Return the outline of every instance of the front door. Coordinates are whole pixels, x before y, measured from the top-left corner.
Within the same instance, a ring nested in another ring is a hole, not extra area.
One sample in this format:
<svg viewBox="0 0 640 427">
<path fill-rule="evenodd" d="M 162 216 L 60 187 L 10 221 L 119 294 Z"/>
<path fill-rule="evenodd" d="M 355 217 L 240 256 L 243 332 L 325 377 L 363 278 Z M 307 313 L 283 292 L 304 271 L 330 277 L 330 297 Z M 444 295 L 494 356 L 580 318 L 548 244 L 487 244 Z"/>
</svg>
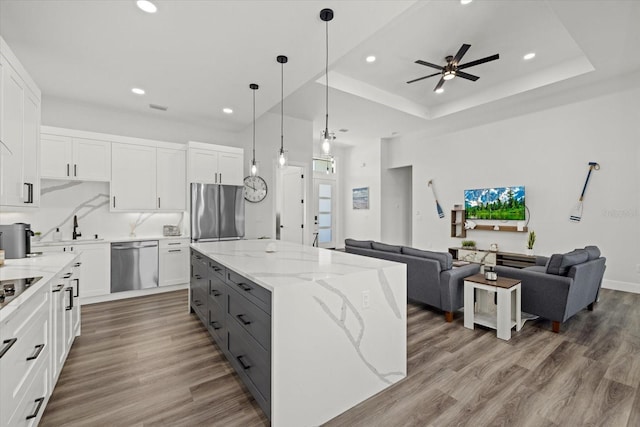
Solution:
<svg viewBox="0 0 640 427">
<path fill-rule="evenodd" d="M 315 192 L 315 215 L 316 233 L 314 245 L 323 248 L 335 248 L 335 217 L 336 185 L 334 180 L 325 180 L 316 178 L 314 180 Z"/>
</svg>

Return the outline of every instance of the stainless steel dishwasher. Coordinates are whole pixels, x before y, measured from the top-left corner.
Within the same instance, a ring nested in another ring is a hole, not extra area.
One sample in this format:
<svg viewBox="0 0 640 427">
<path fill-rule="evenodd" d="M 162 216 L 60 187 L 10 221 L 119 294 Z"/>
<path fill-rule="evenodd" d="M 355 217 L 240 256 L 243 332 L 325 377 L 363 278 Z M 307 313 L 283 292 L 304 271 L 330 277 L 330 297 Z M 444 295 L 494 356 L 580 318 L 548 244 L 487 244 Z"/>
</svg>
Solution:
<svg viewBox="0 0 640 427">
<path fill-rule="evenodd" d="M 158 240 L 152 241 L 118 242 L 111 243 L 111 293 L 117 292 L 149 288 L 158 287 Z"/>
</svg>

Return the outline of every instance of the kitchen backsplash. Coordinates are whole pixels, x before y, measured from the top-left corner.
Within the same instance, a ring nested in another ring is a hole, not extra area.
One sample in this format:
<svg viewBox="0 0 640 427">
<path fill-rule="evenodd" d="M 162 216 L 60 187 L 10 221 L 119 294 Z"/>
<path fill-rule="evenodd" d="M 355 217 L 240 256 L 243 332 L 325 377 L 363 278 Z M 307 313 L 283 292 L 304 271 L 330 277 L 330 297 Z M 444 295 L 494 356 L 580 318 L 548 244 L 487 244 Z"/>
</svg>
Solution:
<svg viewBox="0 0 640 427">
<path fill-rule="evenodd" d="M 40 209 L 30 212 L 2 212 L 1 224 L 9 224 L 19 222 L 30 223 L 33 231 L 42 233 L 41 241 L 50 241 L 56 228 L 60 229 L 63 240 L 72 239 L 73 217 L 77 214 L 79 227 L 83 238 L 93 238 L 96 233 L 101 238 L 123 238 L 128 237 L 133 229 L 137 237 L 162 236 L 163 225 L 178 225 L 184 236 L 188 235 L 188 219 L 186 213 L 116 213 L 109 212 L 109 184 L 105 182 L 90 182 L 47 180 L 42 179 L 41 184 L 41 196 Z"/>
</svg>

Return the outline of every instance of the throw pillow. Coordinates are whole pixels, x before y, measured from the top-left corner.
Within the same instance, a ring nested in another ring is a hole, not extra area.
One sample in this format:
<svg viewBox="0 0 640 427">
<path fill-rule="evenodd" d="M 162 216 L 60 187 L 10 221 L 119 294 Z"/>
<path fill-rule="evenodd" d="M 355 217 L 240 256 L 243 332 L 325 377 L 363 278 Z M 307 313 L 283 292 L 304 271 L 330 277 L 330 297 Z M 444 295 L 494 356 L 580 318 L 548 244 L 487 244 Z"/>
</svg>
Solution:
<svg viewBox="0 0 640 427">
<path fill-rule="evenodd" d="M 400 246 L 390 245 L 382 243 L 374 242 L 372 244 L 373 249 L 382 251 L 386 252 L 401 253 L 401 251 L 402 247 Z"/>
<path fill-rule="evenodd" d="M 601 254 L 601 252 L 597 246 L 585 246 L 584 250 L 587 251 L 589 257 L 588 260 L 590 261 L 599 258 Z"/>
<path fill-rule="evenodd" d="M 409 247 L 402 247 L 402 253 L 407 255 L 430 259 L 438 261 L 440 264 L 441 270 L 448 270 L 452 268 L 453 258 L 450 253 L 427 251 L 417 249 Z"/>
<path fill-rule="evenodd" d="M 548 262 L 546 271 L 548 274 L 561 275 L 566 276 L 569 270 L 572 266 L 586 262 L 589 258 L 587 251 L 583 249 L 578 249 L 564 254 L 553 254 Z"/>
<path fill-rule="evenodd" d="M 348 246 L 356 247 L 361 248 L 371 249 L 373 241 L 372 240 L 368 240 L 362 241 L 348 238 L 346 239 L 345 240 L 345 245 Z"/>
</svg>

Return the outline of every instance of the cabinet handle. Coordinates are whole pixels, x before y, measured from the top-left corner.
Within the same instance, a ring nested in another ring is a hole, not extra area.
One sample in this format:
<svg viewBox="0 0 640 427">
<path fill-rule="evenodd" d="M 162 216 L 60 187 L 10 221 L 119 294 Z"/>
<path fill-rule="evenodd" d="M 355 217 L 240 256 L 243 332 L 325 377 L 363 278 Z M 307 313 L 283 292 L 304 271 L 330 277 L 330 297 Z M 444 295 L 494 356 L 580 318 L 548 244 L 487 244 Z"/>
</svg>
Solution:
<svg viewBox="0 0 640 427">
<path fill-rule="evenodd" d="M 2 358 L 7 351 L 17 342 L 17 338 L 11 338 L 13 339 L 8 339 L 3 341 L 3 343 L 4 347 L 0 350 L 0 358 Z"/>
<path fill-rule="evenodd" d="M 214 321 L 210 322 L 210 323 L 214 330 L 218 330 L 222 328 L 221 327 L 219 323 L 220 322 Z"/>
<path fill-rule="evenodd" d="M 246 319 L 244 314 L 239 314 L 235 316 L 243 323 L 241 324 L 248 325 L 252 323 L 252 322 Z"/>
<path fill-rule="evenodd" d="M 73 279 L 76 283 L 76 295 L 73 297 L 79 297 L 79 278 L 75 278 L 77 279 Z"/>
<path fill-rule="evenodd" d="M 179 245 L 182 243 L 178 242 L 171 242 L 173 243 L 168 243 L 168 245 Z"/>
<path fill-rule="evenodd" d="M 222 183 L 222 173 L 218 174 L 220 175 L 220 183 Z"/>
<path fill-rule="evenodd" d="M 72 275 L 72 273 L 68 273 L 64 275 L 63 278 L 63 279 L 67 279 L 71 277 Z"/>
<path fill-rule="evenodd" d="M 168 250 L 168 252 L 182 252 L 182 250 L 180 249 L 176 249 L 172 250 Z"/>
<path fill-rule="evenodd" d="M 30 420 L 31 419 L 36 418 L 40 410 L 45 399 L 45 397 L 42 397 L 37 399 L 33 402 L 37 403 L 36 409 L 35 410 L 33 414 L 27 416 L 26 419 L 26 420 Z"/>
<path fill-rule="evenodd" d="M 245 357 L 246 356 L 240 355 L 242 356 L 237 356 L 236 358 L 244 370 L 247 370 L 251 368 L 251 365 L 247 364 L 243 361 Z"/>
<path fill-rule="evenodd" d="M 33 203 L 33 184 L 31 183 L 26 182 L 22 184 L 27 187 L 27 200 L 23 202 L 26 204 Z"/>
<path fill-rule="evenodd" d="M 217 290 L 216 289 L 212 289 L 211 294 L 212 295 L 215 297 L 217 297 L 223 294 Z"/>
<path fill-rule="evenodd" d="M 27 361 L 33 360 L 37 359 L 40 354 L 44 348 L 45 346 L 45 344 L 40 344 L 35 346 L 36 350 L 37 349 L 34 355 L 31 356 L 26 358 Z"/>
<path fill-rule="evenodd" d="M 161 200 L 159 196 L 158 199 L 158 208 L 161 208 Z"/>
<path fill-rule="evenodd" d="M 64 284 L 59 284 L 57 288 L 57 289 L 52 290 L 52 292 L 60 292 L 64 286 Z"/>
<path fill-rule="evenodd" d="M 74 267 L 80 267 L 82 263 L 80 262 L 76 263 L 75 262 Z"/>
<path fill-rule="evenodd" d="M 65 292 L 69 292 L 69 303 L 71 303 L 67 306 L 65 308 L 66 311 L 69 311 L 73 309 L 73 287 L 69 287 L 65 289 Z"/>
<path fill-rule="evenodd" d="M 195 277 L 195 278 L 199 280 L 199 279 L 203 279 L 201 278 L 203 277 L 197 274 L 193 276 Z"/>
<path fill-rule="evenodd" d="M 217 171 L 215 174 L 214 172 L 215 178 L 215 182 L 217 185 L 218 181 L 218 176 Z"/>
<path fill-rule="evenodd" d="M 252 289 L 253 288 L 245 283 L 239 283 L 236 285 L 242 289 L 242 290 L 247 291 L 251 291 Z"/>
<path fill-rule="evenodd" d="M 67 169 L 66 176 L 68 176 L 69 178 L 70 174 L 70 165 L 71 164 L 67 163 Z"/>
<path fill-rule="evenodd" d="M 74 177 L 77 177 L 77 164 L 74 164 Z"/>
<path fill-rule="evenodd" d="M 199 301 L 201 300 L 194 300 L 195 305 L 199 307 L 200 306 L 203 304 Z"/>
<path fill-rule="evenodd" d="M 117 207 L 116 206 L 116 196 L 113 196 L 113 208 Z"/>
<path fill-rule="evenodd" d="M 221 268 L 217 267 L 213 267 L 214 272 L 218 272 L 222 270 Z"/>
</svg>

